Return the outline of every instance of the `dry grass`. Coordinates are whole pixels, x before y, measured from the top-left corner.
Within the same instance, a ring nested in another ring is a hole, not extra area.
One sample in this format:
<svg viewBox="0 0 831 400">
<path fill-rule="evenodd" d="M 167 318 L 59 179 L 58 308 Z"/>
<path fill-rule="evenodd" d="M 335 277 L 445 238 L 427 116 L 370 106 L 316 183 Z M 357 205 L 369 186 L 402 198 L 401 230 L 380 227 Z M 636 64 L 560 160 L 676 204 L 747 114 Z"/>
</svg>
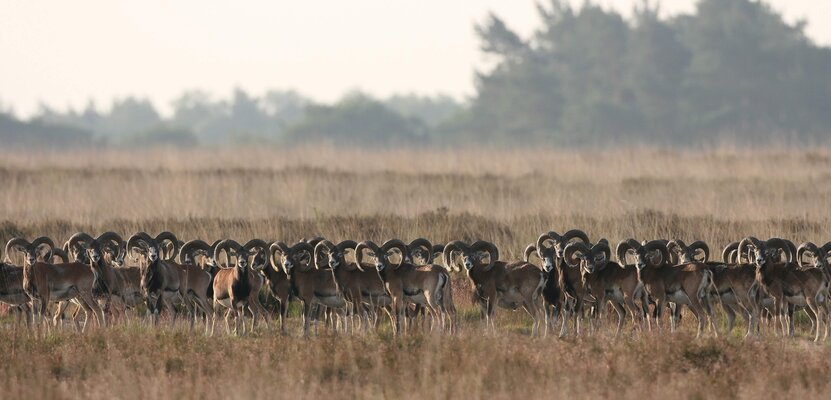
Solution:
<svg viewBox="0 0 831 400">
<path fill-rule="evenodd" d="M 826 348 L 773 339 L 752 342 L 718 339 L 695 340 L 686 335 L 611 339 L 605 336 L 575 340 L 539 339 L 508 332 L 486 338 L 470 333 L 456 337 L 414 336 L 392 339 L 386 336 L 320 337 L 307 340 L 266 334 L 255 337 L 205 337 L 181 331 L 157 330 L 131 325 L 85 335 L 62 333 L 42 339 L 8 336 L 0 343 L 0 374 L 5 398 L 202 398 L 450 398 L 610 398 L 623 399 L 656 398 L 825 398 L 831 386 L 826 374 L 831 365 Z"/>
<path fill-rule="evenodd" d="M 286 217 L 303 219 L 342 214 L 367 216 L 382 215 L 411 216 L 444 207 L 452 213 L 466 212 L 502 221 L 532 215 L 606 217 L 647 210 L 690 216 L 716 216 L 727 219 L 756 220 L 774 217 L 823 217 L 831 185 L 824 184 L 831 176 L 831 152 L 757 151 L 716 150 L 705 152 L 686 152 L 661 150 L 574 152 L 543 150 L 492 150 L 449 152 L 433 150 L 369 151 L 307 148 L 295 150 L 237 150 L 177 152 L 153 151 L 132 153 L 8 154 L 0 158 L 0 213 L 20 222 L 62 219 L 90 224 L 115 219 L 139 220 L 172 217 L 245 218 Z"/>
<path fill-rule="evenodd" d="M 282 151 L 257 149 L 46 154 L 4 154 L 0 159 L 0 237 L 48 235 L 59 241 L 80 230 L 96 233 L 172 230 L 182 239 L 231 237 L 293 240 L 318 234 L 334 239 L 411 239 L 422 235 L 434 241 L 486 239 L 498 243 L 503 257 L 514 258 L 543 231 L 582 227 L 593 238 L 606 237 L 613 243 L 628 237 L 704 239 L 714 248 L 749 234 L 824 242 L 831 239 L 831 212 L 827 206 L 831 193 L 831 150 L 805 151 L 771 149 L 746 151 L 726 148 L 705 151 L 627 150 L 618 151 L 484 150 L 443 151 L 431 150 L 370 151 L 308 148 Z M 326 334 L 307 340 L 297 338 L 297 320 L 292 321 L 293 338 L 261 331 L 250 337 L 203 337 L 180 329 L 152 329 L 134 321 L 81 336 L 67 329 L 39 337 L 3 323 L 0 345 L 0 377 L 5 397 L 68 398 L 180 398 L 323 397 L 342 398 L 601 397 L 624 398 L 649 397 L 690 398 L 783 396 L 821 397 L 828 392 L 829 346 L 769 337 L 749 343 L 735 338 L 692 340 L 688 323 L 679 335 L 612 338 L 605 331 L 596 337 L 564 340 L 528 338 L 528 319 L 519 313 L 500 312 L 499 335 L 481 338 L 464 276 L 454 276 L 456 298 L 464 316 L 461 336 L 449 337 L 421 335 L 392 339 L 385 327 L 380 333 L 334 338 Z"/>
</svg>

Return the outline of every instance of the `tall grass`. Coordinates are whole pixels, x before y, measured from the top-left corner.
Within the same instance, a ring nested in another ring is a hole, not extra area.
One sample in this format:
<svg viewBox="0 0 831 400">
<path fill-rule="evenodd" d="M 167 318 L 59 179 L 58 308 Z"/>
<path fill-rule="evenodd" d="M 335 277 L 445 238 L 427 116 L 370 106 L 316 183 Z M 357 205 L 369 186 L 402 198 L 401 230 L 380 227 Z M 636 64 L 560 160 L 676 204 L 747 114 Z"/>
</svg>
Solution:
<svg viewBox="0 0 831 400">
<path fill-rule="evenodd" d="M 326 335 L 305 339 L 263 333 L 241 338 L 225 336 L 211 337 L 189 334 L 184 330 L 153 329 L 138 325 L 123 325 L 83 335 L 65 331 L 41 339 L 9 331 L 0 343 L 0 370 L 3 398 L 197 398 L 201 399 L 260 398 L 616 398 L 825 398 L 831 386 L 826 374 L 830 365 L 828 348 L 774 338 L 746 342 L 735 339 L 695 339 L 685 333 L 674 335 L 623 337 L 614 340 L 605 335 L 575 339 L 533 338 L 509 331 L 485 337 L 469 331 L 458 336 L 415 335 L 393 338 L 383 335 L 338 337 Z"/>
<path fill-rule="evenodd" d="M 273 217 L 304 219 L 336 215 L 373 216 L 379 214 L 412 217 L 431 210 L 445 209 L 452 213 L 469 213 L 505 222 L 524 215 L 611 217 L 648 210 L 684 216 L 708 216 L 731 220 L 753 220 L 802 217 L 823 218 L 831 186 L 824 184 L 831 175 L 831 152 L 757 151 L 718 150 L 699 152 L 648 150 L 591 151 L 575 152 L 539 150 L 491 150 L 454 152 L 433 150 L 370 151 L 308 148 L 282 151 L 250 149 L 179 152 L 154 151 L 57 154 L 6 154 L 0 157 L 0 216 L 18 222 L 64 220 L 90 224 L 117 219 L 134 220 L 193 217 L 251 219 Z"/>
</svg>

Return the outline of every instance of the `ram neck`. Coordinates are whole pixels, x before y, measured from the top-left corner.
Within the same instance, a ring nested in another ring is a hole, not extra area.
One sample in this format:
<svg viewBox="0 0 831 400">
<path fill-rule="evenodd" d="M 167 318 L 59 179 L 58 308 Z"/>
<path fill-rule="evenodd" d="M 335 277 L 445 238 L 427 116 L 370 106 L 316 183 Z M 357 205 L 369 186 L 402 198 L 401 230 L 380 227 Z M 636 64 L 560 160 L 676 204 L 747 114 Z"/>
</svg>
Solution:
<svg viewBox="0 0 831 400">
<path fill-rule="evenodd" d="M 267 266 L 267 267 L 263 269 L 263 273 L 267 278 L 271 280 L 275 280 L 283 277 L 287 277 L 287 275 L 284 271 L 280 270 L 280 271 L 274 269 L 273 267 Z M 214 273 L 211 274 L 215 275 Z"/>
<path fill-rule="evenodd" d="M 596 284 L 600 279 L 600 272 L 602 271 L 595 271 L 591 273 L 585 272 L 582 275 L 582 277 L 584 284 L 590 284 L 588 285 Z"/>
<path fill-rule="evenodd" d="M 555 269 L 562 274 L 565 273 L 566 268 L 564 259 L 558 258 L 557 258 L 555 262 Z"/>
<path fill-rule="evenodd" d="M 339 264 L 335 269 L 334 267 L 333 272 L 337 280 L 341 282 L 348 278 L 350 274 L 351 274 L 355 271 L 349 271 L 343 268 L 345 264 Z"/>
<path fill-rule="evenodd" d="M 471 280 L 476 284 L 481 283 L 487 280 L 489 276 L 493 273 L 494 269 L 486 270 L 487 265 L 481 264 L 476 264 L 468 271 L 468 275 Z"/>
<path fill-rule="evenodd" d="M 763 284 L 769 283 L 776 278 L 777 272 L 782 271 L 790 265 L 782 263 L 775 263 L 767 262 L 761 268 L 757 267 L 757 274 L 761 279 Z"/>
<path fill-rule="evenodd" d="M 638 274 L 639 280 L 644 281 L 651 282 L 659 277 L 659 267 L 648 265 L 642 269 L 638 269 Z"/>
<path fill-rule="evenodd" d="M 390 270 L 393 267 L 387 267 L 381 270 L 378 270 L 379 275 L 384 282 L 386 282 L 390 279 L 396 274 Z"/>
<path fill-rule="evenodd" d="M 111 268 L 109 264 L 107 263 L 102 259 L 97 262 L 92 262 L 91 260 L 89 264 L 91 268 L 94 268 L 100 271 L 107 271 Z"/>
<path fill-rule="evenodd" d="M 159 259 L 154 262 L 148 265 L 147 268 L 151 268 L 155 271 L 157 276 L 166 264 L 160 259 Z"/>
</svg>

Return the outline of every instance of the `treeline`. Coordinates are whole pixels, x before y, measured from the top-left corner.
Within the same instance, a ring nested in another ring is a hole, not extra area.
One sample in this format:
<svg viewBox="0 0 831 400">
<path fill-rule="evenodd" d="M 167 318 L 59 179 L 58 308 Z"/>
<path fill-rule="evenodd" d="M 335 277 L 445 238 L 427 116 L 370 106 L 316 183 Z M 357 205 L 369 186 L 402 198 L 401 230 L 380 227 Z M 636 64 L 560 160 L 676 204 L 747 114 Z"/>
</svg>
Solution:
<svg viewBox="0 0 831 400">
<path fill-rule="evenodd" d="M 164 119 L 148 100 L 131 97 L 115 100 L 106 111 L 100 111 L 92 102 L 82 111 L 71 110 L 60 112 L 42 104 L 36 115 L 28 121 L 17 120 L 11 113 L 0 113 L 0 139 L 4 145 L 23 146 L 63 147 L 72 145 L 121 146 L 150 145 L 187 147 L 201 145 L 248 144 L 294 144 L 316 141 L 337 145 L 387 145 L 431 143 L 430 135 L 437 130 L 441 123 L 462 110 L 461 104 L 447 96 L 426 97 L 414 95 L 399 95 L 380 100 L 359 92 L 350 93 L 334 104 L 319 104 L 293 91 L 269 91 L 258 98 L 238 88 L 229 99 L 213 99 L 210 94 L 199 91 L 186 92 L 172 102 L 173 115 Z"/>
<path fill-rule="evenodd" d="M 700 0 L 693 14 L 661 18 L 657 8 L 644 1 L 629 21 L 616 11 L 606 10 L 588 2 L 577 8 L 553 0 L 537 6 L 542 23 L 529 37 L 521 37 L 494 14 L 475 28 L 481 40 L 481 50 L 491 57 L 492 69 L 475 72 L 476 94 L 463 104 L 445 96 L 400 95 L 382 100 L 363 93 L 349 93 L 333 104 L 319 104 L 294 91 L 270 91 L 258 97 L 237 89 L 229 99 L 216 99 L 201 91 L 186 92 L 172 103 L 173 115 L 163 119 L 149 101 L 133 98 L 115 100 L 106 113 L 91 105 L 81 111 L 57 111 L 45 106 L 29 121 L 19 121 L 9 114 L 0 115 L 0 139 L 5 143 L 28 145 L 45 141 L 112 146 L 152 143 L 179 146 L 264 143 L 293 144 L 314 141 L 342 145 L 439 145 L 449 143 L 504 144 L 550 144 L 641 143 L 688 144 L 721 137 L 763 139 L 782 136 L 810 141 L 825 141 L 831 131 L 831 49 L 814 44 L 804 33 L 804 23 L 788 24 L 764 2 L 747 0 Z"/>
<path fill-rule="evenodd" d="M 745 0 L 699 0 L 694 14 L 661 19 L 656 8 L 645 4 L 635 9 L 633 20 L 627 21 L 618 14 L 589 4 L 575 10 L 556 0 L 538 8 L 543 25 L 529 38 L 520 37 L 495 15 L 476 28 L 482 39 L 482 50 L 497 59 L 495 70 L 477 75 L 478 94 L 465 117 L 459 120 L 459 131 L 472 135 L 486 133 L 496 140 L 553 139 L 563 142 L 636 141 L 688 143 L 723 135 L 756 138 L 777 135 L 821 139 L 831 132 L 831 49 L 815 45 L 803 32 L 804 23 L 788 24 L 764 2 Z"/>
</svg>

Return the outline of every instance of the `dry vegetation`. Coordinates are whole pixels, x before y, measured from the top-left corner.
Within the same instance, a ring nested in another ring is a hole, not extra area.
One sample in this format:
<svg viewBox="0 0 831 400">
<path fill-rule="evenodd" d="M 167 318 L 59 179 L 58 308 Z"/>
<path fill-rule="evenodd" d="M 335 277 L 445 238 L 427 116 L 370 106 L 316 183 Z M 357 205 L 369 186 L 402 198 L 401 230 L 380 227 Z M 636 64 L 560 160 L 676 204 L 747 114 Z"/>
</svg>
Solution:
<svg viewBox="0 0 831 400">
<path fill-rule="evenodd" d="M 607 337 L 561 340 L 550 338 L 539 339 L 508 332 L 487 339 L 470 332 L 457 337 L 412 336 L 394 339 L 384 335 L 351 337 L 288 338 L 265 333 L 257 337 L 206 337 L 137 326 L 121 326 L 86 335 L 64 333 L 37 340 L 8 336 L 0 343 L 0 370 L 5 398 L 201 398 L 519 398 L 771 398 L 825 398 L 831 387 L 826 373 L 831 365 L 827 351 L 799 342 L 787 342 L 774 338 L 748 343 L 737 340 L 709 339 L 695 340 L 686 335 L 611 340 Z"/>
<path fill-rule="evenodd" d="M 602 236 L 614 243 L 626 237 L 703 239 L 715 248 L 749 234 L 764 237 L 779 235 L 795 240 L 829 241 L 831 223 L 831 151 L 749 150 L 726 148 L 705 151 L 623 150 L 569 152 L 546 150 L 468 150 L 457 152 L 430 150 L 369 151 L 309 148 L 279 151 L 258 149 L 47 154 L 4 154 L 0 159 L 0 241 L 15 236 L 47 235 L 61 241 L 75 231 L 157 232 L 170 229 L 182 239 L 231 237 L 293 240 L 318 234 L 334 239 L 409 239 L 422 235 L 434 241 L 485 239 L 496 242 L 505 258 L 516 257 L 541 231 L 581 227 L 594 239 Z M 500 311 L 499 335 L 482 338 L 463 274 L 454 279 L 457 303 L 463 311 L 462 334 L 453 338 L 418 334 L 393 339 L 386 328 L 375 334 L 334 337 L 327 333 L 307 340 L 298 337 L 299 322 L 294 317 L 291 338 L 262 330 L 249 337 L 206 337 L 188 334 L 186 328 L 154 329 L 134 321 L 81 336 L 68 328 L 39 338 L 4 319 L 0 342 L 0 375 L 4 397 L 45 398 L 244 398 L 285 397 L 370 398 L 572 397 L 599 398 L 823 397 L 829 390 L 829 346 L 767 336 L 748 343 L 736 337 L 694 340 L 688 322 L 677 335 L 644 336 L 628 334 L 614 341 L 607 332 L 585 339 L 528 338 L 529 321 L 522 314 Z"/>
</svg>

